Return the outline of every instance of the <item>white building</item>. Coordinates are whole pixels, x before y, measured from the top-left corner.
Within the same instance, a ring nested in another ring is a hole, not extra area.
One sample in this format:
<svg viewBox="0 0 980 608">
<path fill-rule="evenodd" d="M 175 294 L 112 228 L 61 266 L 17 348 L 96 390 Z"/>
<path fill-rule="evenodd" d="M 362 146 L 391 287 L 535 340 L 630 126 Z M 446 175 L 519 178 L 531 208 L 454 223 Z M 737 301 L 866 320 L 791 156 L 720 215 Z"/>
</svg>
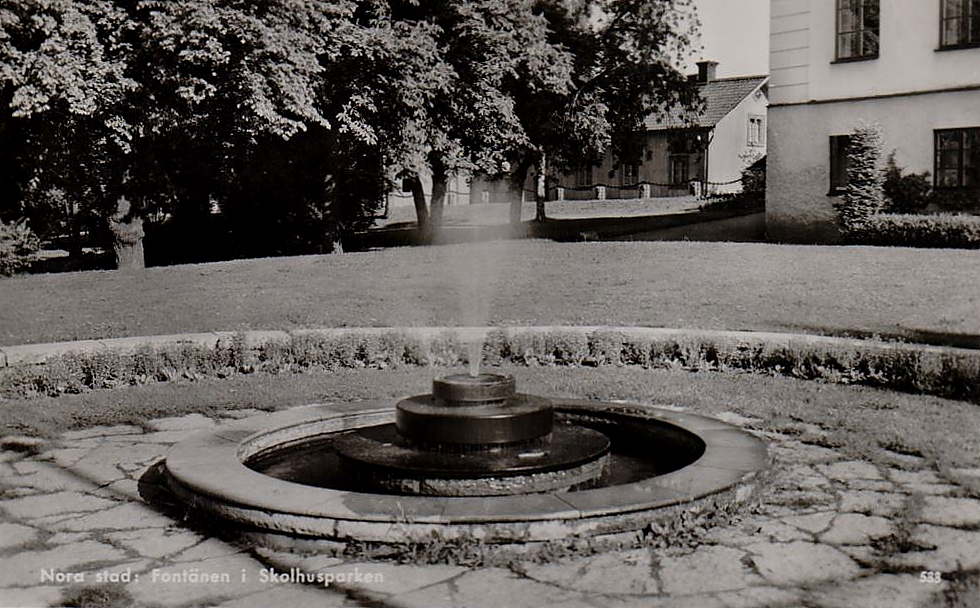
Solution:
<svg viewBox="0 0 980 608">
<path fill-rule="evenodd" d="M 898 166 L 911 173 L 929 172 L 935 188 L 980 192 L 980 0 L 771 0 L 769 146 L 767 174 L 767 231 L 773 240 L 804 242 L 837 242 L 839 238 L 832 204 L 842 185 L 847 136 L 863 123 L 881 125 L 885 158 L 894 150 Z"/>
</svg>

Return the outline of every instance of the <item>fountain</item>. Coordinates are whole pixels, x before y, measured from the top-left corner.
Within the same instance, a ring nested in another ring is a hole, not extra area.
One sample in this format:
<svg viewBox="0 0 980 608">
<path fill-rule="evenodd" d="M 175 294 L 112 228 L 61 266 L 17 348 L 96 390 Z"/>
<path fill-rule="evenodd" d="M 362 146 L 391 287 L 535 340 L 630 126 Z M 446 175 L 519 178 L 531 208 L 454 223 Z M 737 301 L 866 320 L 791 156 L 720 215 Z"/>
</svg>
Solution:
<svg viewBox="0 0 980 608">
<path fill-rule="evenodd" d="M 605 435 L 587 427 L 554 423 L 553 405 L 548 399 L 516 393 L 514 379 L 509 376 L 478 373 L 474 375 L 450 375 L 434 381 L 432 393 L 409 398 L 397 403 L 395 423 L 366 429 L 338 438 L 333 444 L 345 467 L 356 480 L 356 485 L 364 490 L 440 496 L 488 496 L 550 491 L 564 491 L 596 485 L 606 470 L 610 442 Z"/>
<path fill-rule="evenodd" d="M 688 413 L 630 404 L 546 398 L 518 393 L 513 377 L 482 372 L 472 366 L 469 374 L 452 374 L 434 380 L 431 393 L 353 412 L 315 405 L 237 421 L 178 443 L 166 457 L 164 473 L 171 491 L 190 508 L 271 537 L 387 543 L 428 542 L 435 535 L 444 540 L 508 544 L 632 534 L 684 512 L 693 513 L 745 503 L 759 485 L 770 460 L 763 442 L 728 423 Z"/>
</svg>

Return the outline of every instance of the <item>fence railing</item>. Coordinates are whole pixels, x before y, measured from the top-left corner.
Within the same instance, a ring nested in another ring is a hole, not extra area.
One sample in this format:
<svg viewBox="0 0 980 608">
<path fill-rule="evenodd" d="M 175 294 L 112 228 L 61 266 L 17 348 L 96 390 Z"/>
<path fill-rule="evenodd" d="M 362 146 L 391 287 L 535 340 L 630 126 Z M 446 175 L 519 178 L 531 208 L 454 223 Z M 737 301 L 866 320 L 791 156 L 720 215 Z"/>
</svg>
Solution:
<svg viewBox="0 0 980 608">
<path fill-rule="evenodd" d="M 574 187 L 554 187 L 549 189 L 547 199 L 552 200 L 592 200 L 677 197 L 691 195 L 700 196 L 720 187 L 729 186 L 739 183 L 741 178 L 727 182 L 709 182 L 694 180 L 681 184 L 672 184 L 648 182 L 640 182 L 628 185 L 614 185 L 598 184 L 590 186 Z"/>
</svg>

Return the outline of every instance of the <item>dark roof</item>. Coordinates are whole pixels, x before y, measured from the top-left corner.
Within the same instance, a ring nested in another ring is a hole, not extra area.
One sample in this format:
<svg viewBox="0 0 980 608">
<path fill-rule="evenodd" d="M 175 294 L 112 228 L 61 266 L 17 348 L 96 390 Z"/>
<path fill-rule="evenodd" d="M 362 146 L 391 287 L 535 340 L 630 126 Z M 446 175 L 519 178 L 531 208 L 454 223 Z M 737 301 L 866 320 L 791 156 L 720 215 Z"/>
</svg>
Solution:
<svg viewBox="0 0 980 608">
<path fill-rule="evenodd" d="M 665 116 L 659 115 L 649 115 L 644 122 L 646 130 L 659 130 L 697 125 L 701 127 L 713 127 L 746 97 L 767 81 L 769 76 L 761 75 L 718 79 L 698 84 L 702 98 L 706 101 L 704 112 L 695 121 L 689 110 L 674 108 Z"/>
</svg>

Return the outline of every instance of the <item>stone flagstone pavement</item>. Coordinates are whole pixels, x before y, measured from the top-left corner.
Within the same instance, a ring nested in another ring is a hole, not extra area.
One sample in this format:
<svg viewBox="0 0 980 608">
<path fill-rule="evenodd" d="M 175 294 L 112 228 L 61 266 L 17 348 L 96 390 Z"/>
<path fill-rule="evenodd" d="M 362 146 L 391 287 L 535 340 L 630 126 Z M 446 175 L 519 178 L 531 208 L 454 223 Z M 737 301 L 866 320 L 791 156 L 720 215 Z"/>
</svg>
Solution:
<svg viewBox="0 0 980 608">
<path fill-rule="evenodd" d="M 150 421 L 142 428 L 127 426 L 93 428 L 65 433 L 59 440 L 37 444 L 5 438 L 0 456 L 0 485 L 3 517 L 0 526 L 0 606 L 49 606 L 71 601 L 81 588 L 111 585 L 122 598 L 137 606 L 371 606 L 457 608 L 492 606 L 573 608 L 668 607 L 833 607 L 980 606 L 980 502 L 958 484 L 967 478 L 980 479 L 980 469 L 959 469 L 946 479 L 918 458 L 896 454 L 885 465 L 846 458 L 833 449 L 800 442 L 795 436 L 753 431 L 768 440 L 775 463 L 772 478 L 759 503 L 728 525 L 706 530 L 695 547 L 638 548 L 543 563 L 523 562 L 506 569 L 358 561 L 239 547 L 205 535 L 142 499 L 138 482 L 172 445 L 198 430 L 228 421 L 196 415 Z M 718 417 L 751 430 L 758 420 L 731 414 Z M 225 416 L 263 415 L 257 411 L 230 411 Z M 304 584 L 293 581 L 318 574 L 320 578 Z"/>
</svg>

